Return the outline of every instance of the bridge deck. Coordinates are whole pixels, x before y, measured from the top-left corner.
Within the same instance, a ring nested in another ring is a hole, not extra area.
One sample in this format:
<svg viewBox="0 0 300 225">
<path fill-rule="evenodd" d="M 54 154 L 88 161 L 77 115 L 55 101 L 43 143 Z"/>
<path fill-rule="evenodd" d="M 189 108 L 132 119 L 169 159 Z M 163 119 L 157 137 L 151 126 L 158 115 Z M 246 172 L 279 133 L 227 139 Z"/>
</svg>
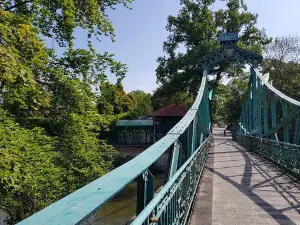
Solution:
<svg viewBox="0 0 300 225">
<path fill-rule="evenodd" d="M 214 132 L 214 139 L 208 161 L 207 167 L 204 174 L 201 186 L 198 191 L 189 223 L 191 225 L 215 225 L 220 224 L 224 225 L 245 224 L 300 224 L 300 186 L 298 182 L 287 176 L 271 165 L 255 155 L 245 151 L 245 149 L 235 142 L 231 140 L 231 137 L 223 137 L 223 130 L 217 129 Z"/>
</svg>

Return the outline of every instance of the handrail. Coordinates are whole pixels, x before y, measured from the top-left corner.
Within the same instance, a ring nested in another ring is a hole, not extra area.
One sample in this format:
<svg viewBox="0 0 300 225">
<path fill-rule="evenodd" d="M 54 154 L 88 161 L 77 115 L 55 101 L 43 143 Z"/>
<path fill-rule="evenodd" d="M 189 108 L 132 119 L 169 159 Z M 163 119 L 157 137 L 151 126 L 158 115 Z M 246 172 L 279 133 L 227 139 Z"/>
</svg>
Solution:
<svg viewBox="0 0 300 225">
<path fill-rule="evenodd" d="M 291 147 L 296 147 L 300 149 L 300 145 L 289 143 L 284 142 L 280 141 L 278 141 L 262 137 L 258 136 L 254 136 L 249 134 L 245 135 L 240 133 L 234 133 L 233 137 L 235 135 L 236 135 L 248 137 L 256 139 L 261 141 L 265 141 L 271 143 L 275 145 L 275 144 L 278 145 L 283 145 L 293 148 Z"/>
<path fill-rule="evenodd" d="M 300 102 L 294 99 L 289 97 L 283 93 L 278 90 L 265 80 L 257 68 L 253 69 L 255 70 L 257 77 L 259 77 L 259 78 L 262 82 L 264 84 L 273 92 L 278 96 L 293 104 L 297 106 L 300 106 Z"/>
<path fill-rule="evenodd" d="M 20 225 L 44 225 L 53 224 L 57 225 L 61 224 L 66 225 L 71 225 L 78 224 L 85 220 L 99 209 L 139 176 L 143 174 L 152 164 L 158 160 L 168 148 L 172 146 L 185 131 L 195 119 L 199 110 L 203 97 L 204 93 L 207 88 L 207 83 L 206 70 L 203 75 L 200 88 L 195 102 L 184 117 L 183 117 L 167 135 L 144 151 L 139 155 L 125 164 L 72 193 L 17 224 Z"/>
<path fill-rule="evenodd" d="M 300 152 L 300 145 L 291 144 L 286 142 L 282 142 L 253 136 L 240 134 L 236 134 L 234 137 L 234 140 L 244 147 L 250 150 L 264 158 L 288 174 L 295 178 L 300 178 L 300 173 L 299 169 L 300 167 L 300 163 L 298 159 Z"/>
<path fill-rule="evenodd" d="M 139 225 L 143 223 L 150 215 L 154 210 L 159 203 L 164 197 L 177 180 L 182 173 L 187 167 L 199 152 L 200 151 L 202 150 L 202 147 L 206 145 L 209 140 L 209 138 L 207 138 L 198 148 L 193 154 L 180 168 L 165 186 L 165 188 L 158 193 L 155 197 L 147 206 L 136 218 L 131 224 L 132 225 Z"/>
</svg>

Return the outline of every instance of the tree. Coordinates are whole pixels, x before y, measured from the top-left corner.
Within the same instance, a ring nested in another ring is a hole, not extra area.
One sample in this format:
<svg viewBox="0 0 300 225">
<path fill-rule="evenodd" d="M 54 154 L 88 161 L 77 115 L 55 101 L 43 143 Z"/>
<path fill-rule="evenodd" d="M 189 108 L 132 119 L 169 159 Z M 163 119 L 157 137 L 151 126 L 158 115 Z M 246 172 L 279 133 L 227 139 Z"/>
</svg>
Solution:
<svg viewBox="0 0 300 225">
<path fill-rule="evenodd" d="M 48 54 L 43 42 L 37 37 L 38 30 L 29 25 L 23 18 L 11 13 L 0 10 L 1 23 L 0 24 L 0 36 L 3 40 L 0 44 L 0 97 L 2 100 L 3 107 L 19 117 L 19 119 L 29 116 L 39 114 L 49 107 L 50 96 L 45 90 L 40 82 L 40 77 L 45 71 L 49 62 Z"/>
<path fill-rule="evenodd" d="M 132 1 L 130 0 L 97 0 L 91 1 L 79 0 L 50 0 L 52 1 L 44 0 L 25 0 L 21 1 L 5 0 L 0 5 L 1 9 L 8 12 L 16 13 L 20 16 L 27 19 L 28 22 L 38 28 L 44 36 L 55 38 L 61 46 L 72 46 L 74 37 L 73 34 L 75 28 L 80 27 L 86 30 L 89 40 L 94 35 L 98 39 L 102 35 L 110 36 L 112 39 L 114 36 L 114 29 L 107 15 L 107 9 L 113 9 L 118 4 L 122 4 L 126 6 Z"/>
<path fill-rule="evenodd" d="M 121 83 L 118 83 L 114 85 L 109 83 L 110 82 L 103 82 L 100 87 L 101 93 L 102 94 L 98 97 L 97 104 L 98 110 L 100 114 L 113 115 L 123 114 L 123 116 L 125 116 L 127 112 L 131 112 L 135 106 L 134 98 L 132 95 L 126 94 Z"/>
<path fill-rule="evenodd" d="M 214 11 L 210 8 L 215 2 L 215 0 L 199 0 L 195 1 L 189 0 L 180 0 L 182 7 L 177 16 L 169 16 L 166 28 L 170 33 L 168 40 L 164 42 L 163 47 L 165 55 L 157 59 L 158 65 L 156 70 L 157 80 L 160 86 L 159 89 L 165 89 L 166 91 L 161 92 L 165 97 L 173 95 L 178 92 L 188 92 L 195 96 L 198 90 L 202 76 L 203 67 L 199 64 L 199 60 L 206 55 L 219 47 L 218 39 L 221 34 L 227 32 L 238 32 L 240 36 L 238 45 L 248 50 L 261 54 L 262 52 L 262 47 L 270 41 L 266 36 L 264 31 L 259 30 L 256 26 L 258 16 L 247 11 L 247 6 L 243 1 L 237 0 L 227 0 L 224 8 Z M 223 75 L 235 76 L 238 72 L 242 72 L 243 65 L 238 65 L 230 69 L 231 63 L 224 63 L 211 70 L 211 74 L 215 76 L 215 80 L 211 86 L 215 88 Z M 179 47 L 184 47 L 183 51 L 179 52 Z"/>
<path fill-rule="evenodd" d="M 171 104 L 174 103 L 180 105 L 186 109 L 188 109 L 192 104 L 194 100 L 194 99 L 191 93 L 187 91 L 183 92 L 180 91 L 176 92 L 175 91 L 172 95 L 168 95 L 166 94 L 170 92 L 166 86 L 161 86 L 156 89 L 152 97 L 152 103 L 155 110 Z"/>
<path fill-rule="evenodd" d="M 300 75 L 300 37 L 296 36 L 289 36 L 285 37 L 280 37 L 276 38 L 273 42 L 266 46 L 265 51 L 265 60 L 262 66 L 263 73 L 270 73 L 270 81 L 273 85 L 275 87 L 287 95 L 296 99 L 300 99 L 300 87 L 299 83 Z"/>
<path fill-rule="evenodd" d="M 99 61 L 93 58 L 96 54 L 84 51 L 80 56 L 80 61 L 77 53 L 72 59 L 56 59 L 51 52 L 46 49 L 43 42 L 37 36 L 37 30 L 17 15 L 11 13 L 0 11 L 1 19 L 0 30 L 3 40 L 0 46 L 2 55 L 0 63 L 1 104 L 0 109 L 0 159 L 0 207 L 9 214 L 11 223 L 21 220 L 80 187 L 110 171 L 112 164 L 114 153 L 111 147 L 99 139 L 99 135 L 108 128 L 111 122 L 111 118 L 99 115 L 95 104 L 96 96 L 92 91 L 91 84 L 97 79 L 90 76 L 95 74 L 93 70 Z M 104 62 L 103 67 L 110 67 L 116 72 L 120 65 L 112 64 L 107 65 Z M 100 68 L 96 73 L 101 73 Z"/>
<path fill-rule="evenodd" d="M 8 112 L 0 108 L 0 184 L 0 208 L 9 214 L 10 218 L 10 223 L 12 224 L 28 216 L 37 210 L 43 208 L 66 194 L 64 176 L 67 171 L 55 163 L 60 157 L 59 152 L 55 151 L 56 139 L 57 138 L 46 136 L 42 128 L 26 129 L 21 127 Z"/>
<path fill-rule="evenodd" d="M 246 75 L 239 77 L 234 78 L 230 81 L 228 85 L 230 88 L 230 95 L 225 107 L 226 116 L 225 120 L 227 124 L 236 123 L 239 121 L 242 110 L 242 107 L 244 102 L 246 98 L 248 86 L 249 79 L 249 75 L 246 74 Z"/>
<path fill-rule="evenodd" d="M 248 85 L 249 75 L 244 73 L 244 76 L 232 78 L 227 85 L 222 84 L 222 83 L 218 85 L 214 92 L 214 97 L 212 101 L 212 113 L 213 117 L 212 119 L 215 124 L 220 122 L 228 124 L 237 123 L 239 120 L 242 109 L 243 103 L 246 97 Z"/>
<path fill-rule="evenodd" d="M 214 97 L 212 101 L 212 122 L 215 123 L 227 123 L 227 112 L 226 108 L 229 102 L 229 100 L 231 96 L 231 89 L 229 85 L 219 84 L 213 93 Z"/>
<path fill-rule="evenodd" d="M 131 97 L 125 94 L 121 84 L 127 70 L 126 66 L 114 60 L 112 54 L 95 52 L 90 41 L 94 34 L 99 40 L 102 34 L 108 35 L 113 39 L 113 28 L 105 12 L 119 3 L 127 5 L 127 1 L 108 0 L 104 1 L 68 1 L 60 0 L 48 1 L 42 0 L 16 1 L 4 0 L 0 4 L 0 135 L 0 208 L 9 214 L 11 225 L 23 219 L 77 189 L 108 172 L 112 169 L 112 163 L 115 153 L 112 149 L 101 137 L 104 131 L 108 130 L 114 120 L 121 114 L 131 110 L 133 103 Z M 73 33 L 76 27 L 80 27 L 86 30 L 89 40 L 88 46 L 89 50 L 73 48 Z M 57 57 L 52 49 L 47 49 L 41 37 L 52 37 L 62 46 L 67 46 L 64 53 L 61 57 Z M 98 99 L 102 96 L 108 96 L 102 104 L 113 105 L 112 115 L 99 114 L 97 106 Z M 118 81 L 116 85 L 109 84 L 106 77 L 108 73 L 116 75 Z M 114 87 L 116 94 L 112 102 L 109 102 L 108 94 L 110 85 Z M 100 86 L 100 93 L 94 90 L 94 86 Z M 108 87 L 101 90 L 101 84 Z"/>
<path fill-rule="evenodd" d="M 133 97 L 134 101 L 134 106 L 131 112 L 131 114 L 134 118 L 138 118 L 140 116 L 149 116 L 153 110 L 152 105 L 151 98 L 152 98 L 151 94 L 145 92 L 140 90 L 135 90 L 137 91 L 132 91 L 128 94 L 131 95 Z"/>
</svg>

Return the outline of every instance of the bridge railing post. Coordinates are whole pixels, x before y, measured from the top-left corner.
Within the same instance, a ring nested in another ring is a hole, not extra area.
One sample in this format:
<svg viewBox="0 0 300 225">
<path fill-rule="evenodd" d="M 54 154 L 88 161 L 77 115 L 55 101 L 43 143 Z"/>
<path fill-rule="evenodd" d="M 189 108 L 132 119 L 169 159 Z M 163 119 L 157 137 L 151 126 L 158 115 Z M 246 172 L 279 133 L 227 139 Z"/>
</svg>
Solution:
<svg viewBox="0 0 300 225">
<path fill-rule="evenodd" d="M 149 170 L 146 170 L 142 175 L 137 178 L 137 200 L 136 215 L 140 214 L 149 202 L 153 199 L 154 195 L 155 180 L 153 175 L 152 174 Z"/>
<path fill-rule="evenodd" d="M 257 81 L 254 69 L 255 68 L 251 67 L 251 78 L 252 84 L 251 93 L 252 111 L 252 121 L 251 130 L 257 129 L 257 97 L 256 93 L 257 91 L 256 89 Z"/>
<path fill-rule="evenodd" d="M 197 116 L 195 116 L 195 118 L 193 120 L 193 124 L 192 128 L 193 126 L 192 139 L 191 152 L 194 153 L 196 149 L 197 135 Z"/>
<path fill-rule="evenodd" d="M 263 89 L 263 111 L 264 125 L 263 123 L 264 129 L 264 135 L 267 135 L 269 130 L 268 127 L 269 127 L 268 122 L 268 94 L 267 90 L 268 90 L 266 86 L 264 84 Z"/>
<path fill-rule="evenodd" d="M 272 125 L 272 129 L 276 127 L 276 123 L 277 119 L 276 116 L 277 118 L 276 111 L 276 97 L 275 93 L 272 93 L 271 96 L 271 113 Z M 277 142 L 278 140 L 278 138 L 277 133 L 274 133 L 274 138 Z"/>
<path fill-rule="evenodd" d="M 261 83 L 260 79 L 257 79 L 257 116 L 258 132 L 260 137 L 262 134 L 262 100 L 261 87 Z"/>
<path fill-rule="evenodd" d="M 287 101 L 283 100 L 281 101 L 282 109 L 282 115 L 284 120 L 285 118 L 286 116 L 287 118 L 288 112 L 288 106 Z M 289 128 L 288 124 L 286 126 L 285 124 L 283 128 L 284 132 L 284 142 L 289 143 Z"/>
<path fill-rule="evenodd" d="M 168 180 L 177 172 L 178 166 L 181 166 L 182 160 L 182 145 L 178 139 L 174 144 L 174 146 L 172 152 L 169 153 L 173 155 L 172 156 L 169 171 L 168 176 Z"/>
<path fill-rule="evenodd" d="M 294 135 L 294 139 L 293 143 L 298 145 L 299 144 L 300 134 L 300 117 L 298 114 L 296 118 L 295 128 Z"/>
</svg>

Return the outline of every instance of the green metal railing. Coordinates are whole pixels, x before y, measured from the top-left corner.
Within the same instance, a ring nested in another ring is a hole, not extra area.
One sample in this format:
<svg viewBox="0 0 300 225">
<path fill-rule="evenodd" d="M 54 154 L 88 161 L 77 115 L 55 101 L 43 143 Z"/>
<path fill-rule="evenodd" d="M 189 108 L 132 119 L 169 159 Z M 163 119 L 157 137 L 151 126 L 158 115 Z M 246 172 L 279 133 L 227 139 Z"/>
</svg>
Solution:
<svg viewBox="0 0 300 225">
<path fill-rule="evenodd" d="M 207 71 L 204 71 L 199 91 L 196 99 L 194 103 L 182 120 L 169 131 L 167 135 L 130 161 L 107 174 L 44 209 L 19 223 L 19 225 L 68 225 L 79 224 L 85 221 L 108 202 L 128 185 L 135 180 L 137 181 L 137 203 L 136 218 L 132 224 L 186 224 L 188 213 L 191 206 L 200 176 L 206 162 L 209 147 L 210 135 L 210 120 L 208 90 L 207 79 Z M 154 196 L 154 178 L 149 170 L 150 166 L 153 164 L 169 149 L 169 159 L 166 182 L 159 192 Z"/>
<path fill-rule="evenodd" d="M 262 157 L 268 161 L 269 161 L 288 173 L 296 177 L 300 177 L 300 146 L 298 145 L 291 144 L 268 139 L 245 135 L 236 134 L 235 139 L 236 141 L 249 150 L 254 152 Z"/>
<path fill-rule="evenodd" d="M 235 137 L 235 140 L 245 147 L 255 152 L 293 175 L 300 176 L 300 144 L 300 103 L 279 91 L 266 81 L 256 68 L 252 67 L 248 88 L 247 98 L 244 103 L 242 112 L 241 114 L 239 130 Z"/>
<path fill-rule="evenodd" d="M 159 224 L 163 225 L 172 224 L 186 224 L 191 206 L 195 195 L 200 178 L 206 162 L 210 145 L 209 146 L 211 135 L 193 154 L 183 165 L 170 180 L 147 207 L 142 211 L 131 225 L 148 224 Z"/>
</svg>

